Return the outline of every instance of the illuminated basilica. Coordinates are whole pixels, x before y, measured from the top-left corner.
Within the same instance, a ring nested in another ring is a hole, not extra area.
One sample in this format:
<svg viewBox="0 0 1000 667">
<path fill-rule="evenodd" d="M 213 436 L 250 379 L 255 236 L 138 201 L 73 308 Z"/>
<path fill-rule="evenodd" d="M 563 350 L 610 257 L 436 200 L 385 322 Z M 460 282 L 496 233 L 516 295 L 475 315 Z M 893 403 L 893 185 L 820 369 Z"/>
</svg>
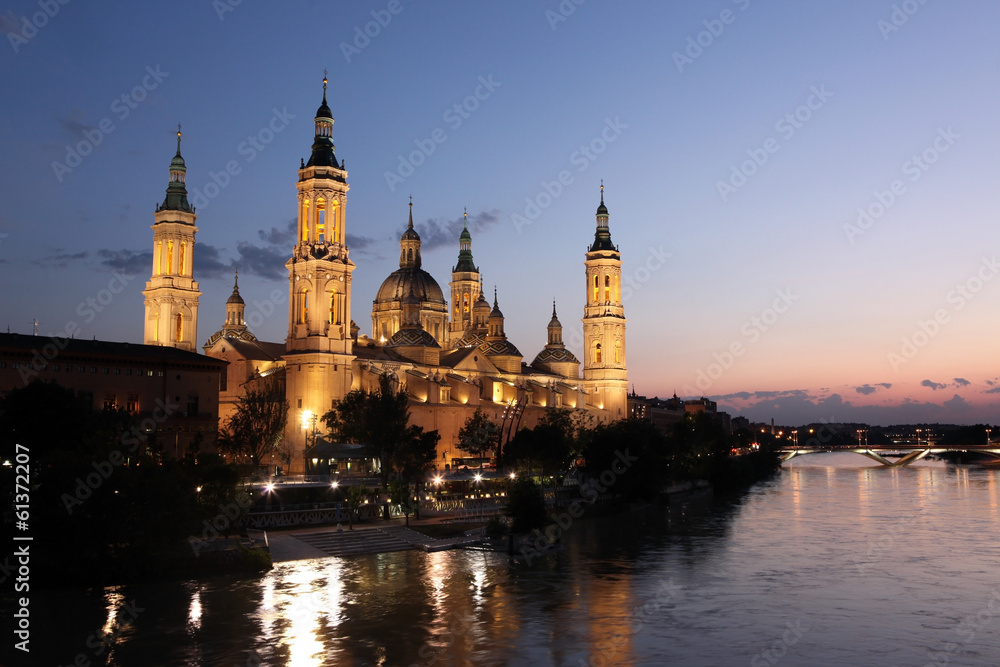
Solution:
<svg viewBox="0 0 1000 667">
<path fill-rule="evenodd" d="M 259 341 L 244 320 L 245 303 L 236 284 L 226 304 L 224 325 L 203 344 L 204 354 L 230 362 L 220 382 L 220 423 L 224 423 L 247 388 L 261 382 L 279 382 L 290 406 L 284 451 L 292 453 L 291 473 L 309 466 L 310 448 L 316 445 L 317 418 L 351 390 L 376 388 L 384 375 L 410 398 L 411 423 L 439 431 L 438 469 L 466 456 L 456 445 L 458 430 L 478 407 L 510 433 L 534 425 L 548 407 L 590 411 L 601 422 L 626 417 L 627 388 L 624 308 L 621 301 L 621 257 L 611 238 L 602 185 L 594 238 L 585 257 L 583 332 L 584 366 L 563 344 L 562 327 L 554 303 L 545 346 L 529 364 L 506 334 L 499 296 L 494 289 L 491 306 L 473 257 L 472 237 L 466 224 L 458 239 L 458 256 L 449 281 L 450 299 L 446 298 L 437 280 L 421 267 L 421 239 L 413 225 L 411 200 L 408 225 L 400 238 L 399 268 L 386 277 L 373 300 L 370 336 L 362 333 L 351 317 L 353 263 L 346 242 L 347 171 L 336 156 L 332 138 L 333 116 L 327 103 L 325 78 L 323 100 L 315 116 L 315 134 L 310 157 L 299 167 L 296 242 L 288 262 L 288 336 L 283 343 Z M 179 131 L 177 152 L 172 161 L 166 199 L 155 213 L 153 271 L 145 290 L 145 343 L 194 350 L 197 330 L 199 287 L 192 274 L 196 214 L 188 201 Z"/>
</svg>

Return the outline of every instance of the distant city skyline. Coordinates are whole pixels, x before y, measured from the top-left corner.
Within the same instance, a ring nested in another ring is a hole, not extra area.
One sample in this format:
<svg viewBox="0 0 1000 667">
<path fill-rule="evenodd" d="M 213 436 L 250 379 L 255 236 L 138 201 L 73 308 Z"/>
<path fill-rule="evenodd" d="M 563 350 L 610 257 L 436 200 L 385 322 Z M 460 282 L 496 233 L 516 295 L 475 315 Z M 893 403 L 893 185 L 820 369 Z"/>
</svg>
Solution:
<svg viewBox="0 0 1000 667">
<path fill-rule="evenodd" d="M 218 3 L 63 5 L 16 0 L 1 18 L 4 103 L 1 110 L 0 270 L 4 276 L 0 326 L 13 332 L 58 335 L 141 342 L 143 334 L 142 291 L 151 272 L 153 207 L 163 199 L 179 121 L 191 202 L 199 209 L 193 276 L 201 284 L 198 347 L 221 325 L 237 267 L 251 329 L 262 340 L 283 341 L 287 333 L 287 262 L 293 245 L 296 170 L 312 143 L 312 120 L 327 69 L 337 157 L 345 159 L 351 188 L 346 222 L 354 274 L 352 319 L 370 336 L 370 299 L 396 264 L 410 196 L 426 269 L 444 286 L 456 261 L 464 208 L 468 210 L 473 253 L 488 292 L 495 284 L 509 337 L 529 360 L 543 347 L 554 298 L 569 347 L 581 357 L 585 246 L 591 238 L 603 179 L 613 242 L 621 249 L 630 390 L 648 396 L 710 397 L 732 415 L 787 424 L 826 421 L 878 424 L 998 422 L 1000 371 L 996 366 L 1000 295 L 995 154 L 999 7 L 991 3 L 824 2 L 785 7 L 748 0 L 669 3 L 420 3 L 393 0 L 335 5 Z"/>
</svg>

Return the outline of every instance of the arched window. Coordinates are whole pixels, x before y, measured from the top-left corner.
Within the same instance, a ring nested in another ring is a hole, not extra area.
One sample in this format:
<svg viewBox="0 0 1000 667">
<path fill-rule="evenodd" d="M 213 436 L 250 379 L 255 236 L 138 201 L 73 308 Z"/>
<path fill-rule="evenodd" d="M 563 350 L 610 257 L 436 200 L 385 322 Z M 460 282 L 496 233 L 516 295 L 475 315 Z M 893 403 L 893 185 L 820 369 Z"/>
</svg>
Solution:
<svg viewBox="0 0 1000 667">
<path fill-rule="evenodd" d="M 611 299 L 610 276 L 606 274 L 605 277 L 604 300 L 609 303 Z"/>
<path fill-rule="evenodd" d="M 467 293 L 463 295 L 463 312 L 468 314 L 469 310 L 469 294 Z"/>
<path fill-rule="evenodd" d="M 154 261 L 154 275 L 159 275 L 161 272 L 161 264 L 162 242 L 158 242 L 155 244 Z"/>
<path fill-rule="evenodd" d="M 179 312 L 176 317 L 176 325 L 175 338 L 176 342 L 182 342 L 183 338 L 183 321 L 182 316 Z"/>
<path fill-rule="evenodd" d="M 167 268 L 166 273 L 171 274 L 173 273 L 173 255 L 174 245 L 173 241 L 167 241 Z"/>
<path fill-rule="evenodd" d="M 180 245 L 179 260 L 179 275 L 184 276 L 186 273 L 185 269 L 186 255 L 186 243 L 182 241 Z"/>
<path fill-rule="evenodd" d="M 593 350 L 593 359 L 595 364 L 602 364 L 602 347 L 599 342 L 595 342 Z"/>
<path fill-rule="evenodd" d="M 309 229 L 308 220 L 311 201 L 307 199 L 304 199 L 302 205 L 302 210 L 300 214 L 300 242 L 304 243 L 308 241 L 308 227 Z"/>
<path fill-rule="evenodd" d="M 412 262 L 413 258 L 413 252 L 412 248 L 408 248 L 406 252 L 407 258 L 407 262 Z"/>
<path fill-rule="evenodd" d="M 299 312 L 299 323 L 304 324 L 308 322 L 308 310 L 309 306 L 308 297 L 308 290 L 302 290 L 299 294 L 299 302 L 298 306 Z"/>
<path fill-rule="evenodd" d="M 622 346 L 620 341 L 616 341 L 615 348 L 615 358 L 614 360 L 616 364 L 620 364 L 622 361 Z"/>
<path fill-rule="evenodd" d="M 615 279 L 615 301 L 619 303 L 621 302 L 621 279 L 620 274 L 616 274 Z"/>
<path fill-rule="evenodd" d="M 326 211 L 325 200 L 322 198 L 318 198 L 316 204 L 317 208 L 316 237 L 317 242 L 321 243 L 325 242 L 326 233 Z"/>
<path fill-rule="evenodd" d="M 596 303 L 598 302 L 599 292 L 599 276 L 595 275 L 594 278 L 593 302 Z"/>
<path fill-rule="evenodd" d="M 340 324 L 339 310 L 338 295 L 335 289 L 331 289 L 330 294 L 330 301 L 329 324 Z"/>
</svg>

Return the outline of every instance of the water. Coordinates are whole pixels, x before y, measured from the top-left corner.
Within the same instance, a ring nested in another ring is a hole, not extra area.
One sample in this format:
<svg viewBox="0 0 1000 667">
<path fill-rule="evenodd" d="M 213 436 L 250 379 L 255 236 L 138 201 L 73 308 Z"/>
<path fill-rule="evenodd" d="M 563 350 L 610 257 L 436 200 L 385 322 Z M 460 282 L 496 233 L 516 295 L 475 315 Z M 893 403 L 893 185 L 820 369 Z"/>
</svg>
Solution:
<svg viewBox="0 0 1000 667">
<path fill-rule="evenodd" d="M 510 567 L 502 554 L 461 551 L 434 553 L 407 552 L 345 559 L 329 558 L 280 564 L 258 579 L 225 578 L 122 587 L 91 593 L 37 594 L 36 600 L 46 611 L 45 627 L 58 627 L 59 642 L 35 643 L 34 664 L 71 664 L 81 653 L 93 664 L 140 665 L 635 665 L 1000 665 L 1000 470 L 922 462 L 903 469 L 872 467 L 857 454 L 824 454 L 797 458 L 738 503 L 695 503 L 669 512 L 659 508 L 575 521 L 564 534 L 565 550 L 527 567 Z M 113 648 L 102 647 L 98 637 L 109 632 L 118 639 Z"/>
</svg>

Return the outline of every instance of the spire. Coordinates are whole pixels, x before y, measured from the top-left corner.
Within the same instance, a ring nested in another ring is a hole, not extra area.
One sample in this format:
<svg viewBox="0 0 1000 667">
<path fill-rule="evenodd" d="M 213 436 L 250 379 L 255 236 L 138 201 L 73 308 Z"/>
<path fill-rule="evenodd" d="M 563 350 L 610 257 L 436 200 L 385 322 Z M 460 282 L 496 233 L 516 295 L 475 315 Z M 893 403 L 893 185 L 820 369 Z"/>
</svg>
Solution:
<svg viewBox="0 0 1000 667">
<path fill-rule="evenodd" d="M 562 333 L 562 327 L 561 322 L 557 319 L 555 300 L 553 300 L 553 308 L 552 317 L 547 327 L 548 335 L 548 340 L 547 347 L 558 346 L 563 346 Z"/>
<path fill-rule="evenodd" d="M 186 176 L 186 165 L 180 151 L 182 133 L 180 122 L 177 128 L 177 148 L 176 153 L 170 163 L 169 170 L 169 180 L 165 199 L 157 210 L 176 210 L 188 212 L 194 211 L 187 199 L 187 193 L 185 184 Z"/>
<path fill-rule="evenodd" d="M 328 82 L 326 69 L 324 70 L 323 87 L 323 97 L 322 102 L 316 113 L 315 120 L 315 134 L 311 157 L 305 166 L 330 166 L 340 168 L 335 156 L 335 149 L 332 138 L 333 115 L 327 102 L 327 86 Z"/>
<path fill-rule="evenodd" d="M 453 268 L 453 273 L 464 272 L 478 273 L 479 269 L 475 266 L 471 249 L 471 235 L 468 230 L 467 208 L 464 212 L 463 232 L 462 230 L 459 240 L 460 244 L 460 249 L 457 263 Z"/>
<path fill-rule="evenodd" d="M 600 203 L 597 209 L 596 218 L 597 223 L 594 242 L 589 249 L 590 252 L 605 250 L 618 251 L 612 242 L 608 224 L 609 214 L 603 198 L 604 188 L 602 179 L 600 193 Z"/>
<path fill-rule="evenodd" d="M 245 303 L 241 296 L 239 292 L 238 283 L 238 269 L 235 274 L 234 282 L 234 286 L 232 294 L 227 301 L 227 304 L 237 303 L 241 304 Z"/>
<path fill-rule="evenodd" d="M 402 234 L 400 240 L 400 246 L 401 250 L 400 259 L 400 268 L 415 268 L 419 269 L 421 265 L 421 259 L 420 252 L 421 240 L 419 235 L 414 228 L 412 216 L 412 195 L 409 207 L 409 217 L 407 229 Z"/>
</svg>

